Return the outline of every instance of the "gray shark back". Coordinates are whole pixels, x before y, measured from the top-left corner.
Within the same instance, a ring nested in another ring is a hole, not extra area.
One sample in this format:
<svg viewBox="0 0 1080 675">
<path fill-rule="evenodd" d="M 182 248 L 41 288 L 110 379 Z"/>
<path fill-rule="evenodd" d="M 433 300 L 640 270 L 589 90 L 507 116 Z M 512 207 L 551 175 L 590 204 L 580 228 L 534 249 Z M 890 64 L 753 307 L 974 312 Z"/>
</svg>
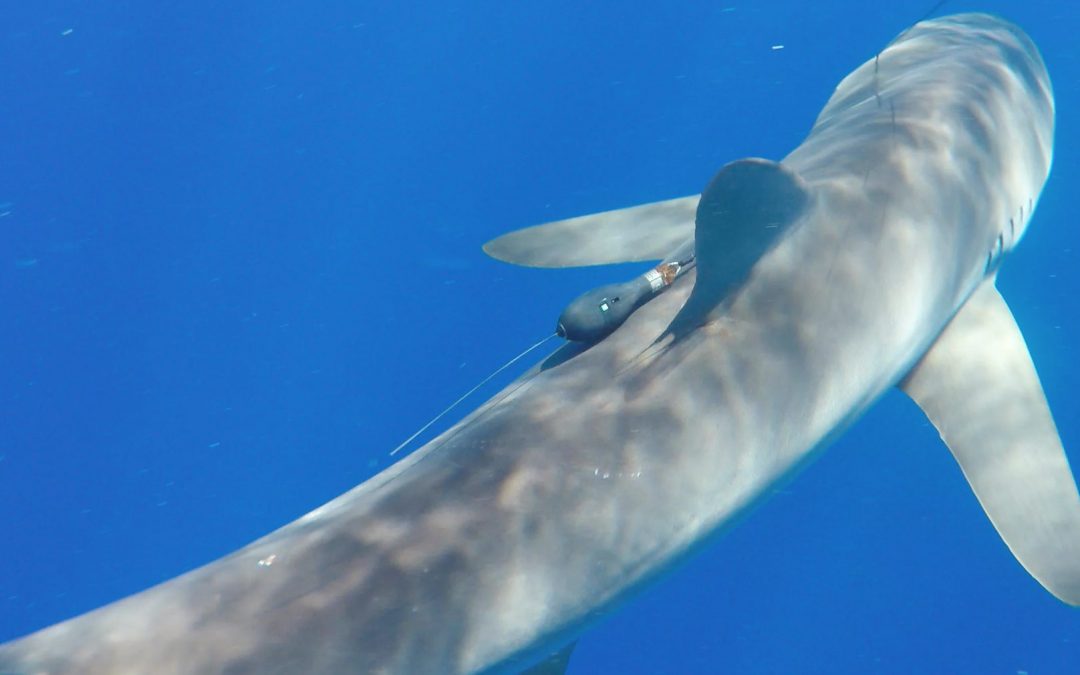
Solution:
<svg viewBox="0 0 1080 675">
<path fill-rule="evenodd" d="M 26 674 L 336 673 L 431 674 L 519 672 L 563 648 L 607 611 L 724 529 L 821 448 L 915 366 L 1022 235 L 1049 170 L 1053 133 L 1053 102 L 1046 71 L 1031 41 L 1010 23 L 984 15 L 963 15 L 919 24 L 842 82 L 805 142 L 781 163 L 797 180 L 777 181 L 778 167 L 740 185 L 738 214 L 780 213 L 754 222 L 783 230 L 738 254 L 723 255 L 724 203 L 707 200 L 711 216 L 694 218 L 699 266 L 631 315 L 619 329 L 589 349 L 567 347 L 424 448 L 320 509 L 217 562 L 130 598 L 0 647 L 0 672 Z M 528 262 L 531 245 L 544 265 L 561 265 L 553 237 L 572 231 L 588 240 L 587 217 L 552 230 L 536 229 L 499 249 L 504 257 Z M 671 242 L 685 236 L 685 200 L 662 213 Z M 656 246 L 623 246 L 615 257 L 649 259 L 661 255 Z M 600 256 L 567 254 L 568 264 L 614 261 Z M 770 211 L 782 187 L 791 208 Z M 617 236 L 618 225 L 608 222 L 597 236 Z M 716 195 L 732 184 L 718 175 Z M 629 229 L 640 222 L 627 210 Z"/>
</svg>

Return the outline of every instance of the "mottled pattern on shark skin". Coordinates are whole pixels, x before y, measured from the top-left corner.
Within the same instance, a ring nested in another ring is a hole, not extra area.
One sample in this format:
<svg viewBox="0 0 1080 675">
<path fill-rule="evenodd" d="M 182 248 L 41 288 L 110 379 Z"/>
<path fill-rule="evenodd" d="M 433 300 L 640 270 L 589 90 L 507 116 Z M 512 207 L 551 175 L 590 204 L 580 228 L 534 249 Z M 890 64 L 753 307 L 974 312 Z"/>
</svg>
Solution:
<svg viewBox="0 0 1080 675">
<path fill-rule="evenodd" d="M 904 180 L 922 194 L 954 194 L 953 218 L 945 217 L 940 224 L 946 226 L 985 212 L 988 227 L 1000 227 L 1024 208 L 1025 219 L 1031 216 L 1034 204 L 1050 166 L 1054 125 L 1052 89 L 1037 49 L 1028 37 L 1010 24 L 985 21 L 985 15 L 959 15 L 917 25 L 908 30 L 877 59 L 869 61 L 844 79 L 816 121 L 809 139 L 784 160 L 803 174 L 810 169 L 823 177 L 833 176 L 858 192 L 878 174 Z M 916 149 L 934 161 L 911 164 L 912 153 L 873 154 L 859 151 L 869 143 L 880 143 L 884 138 Z M 1000 186 L 1023 184 L 1021 203 L 1001 202 L 1014 194 Z M 878 188 L 888 194 L 896 192 L 895 183 L 885 183 Z M 958 78 L 955 63 L 964 62 L 963 76 Z M 882 171 L 881 160 L 890 162 L 892 171 Z M 984 209 L 971 200 L 989 200 Z M 1019 239 L 1020 231 L 1007 243 L 1011 247 Z M 881 112 L 874 115 L 864 114 L 867 107 Z"/>
<path fill-rule="evenodd" d="M 917 25 L 843 81 L 805 142 L 781 162 L 813 191 L 812 206 L 759 259 L 740 271 L 741 284 L 713 294 L 680 335 L 667 332 L 704 269 L 688 272 L 597 345 L 564 348 L 431 443 L 364 484 L 223 560 L 126 600 L 0 648 L 0 671 L 86 675 L 198 673 L 370 673 L 422 675 L 521 671 L 571 642 L 584 628 L 730 524 L 808 460 L 916 364 L 1003 253 L 1021 237 L 1050 166 L 1054 114 L 1048 80 L 1032 43 L 1010 24 L 982 15 L 963 15 Z"/>
</svg>

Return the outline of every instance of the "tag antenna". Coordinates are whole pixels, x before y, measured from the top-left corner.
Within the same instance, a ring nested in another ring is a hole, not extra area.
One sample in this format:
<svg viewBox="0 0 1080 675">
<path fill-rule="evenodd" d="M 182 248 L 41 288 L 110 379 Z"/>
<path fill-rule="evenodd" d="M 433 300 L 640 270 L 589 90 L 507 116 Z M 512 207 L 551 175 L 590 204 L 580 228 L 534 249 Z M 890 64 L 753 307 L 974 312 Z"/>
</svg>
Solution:
<svg viewBox="0 0 1080 675">
<path fill-rule="evenodd" d="M 479 389 L 512 365 L 553 338 L 557 335 L 553 333 L 539 341 L 516 356 L 494 371 L 461 396 L 391 451 L 388 455 L 393 456 L 401 450 L 467 398 Z"/>
</svg>

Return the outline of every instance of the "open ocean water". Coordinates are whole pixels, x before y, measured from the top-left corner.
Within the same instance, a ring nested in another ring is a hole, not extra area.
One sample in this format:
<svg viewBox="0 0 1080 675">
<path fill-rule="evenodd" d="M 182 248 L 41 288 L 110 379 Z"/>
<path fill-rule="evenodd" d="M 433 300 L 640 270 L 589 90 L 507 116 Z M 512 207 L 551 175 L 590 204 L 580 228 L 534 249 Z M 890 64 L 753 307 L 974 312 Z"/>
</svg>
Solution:
<svg viewBox="0 0 1080 675">
<path fill-rule="evenodd" d="M 269 2 L 34 0 L 0 8 L 0 642 L 52 624 L 206 563 L 299 516 L 388 466 L 388 451 L 493 369 L 551 331 L 564 303 L 593 286 L 630 277 L 629 269 L 529 271 L 488 260 L 478 247 L 504 231 L 540 222 L 698 192 L 723 163 L 748 155 L 778 159 L 799 143 L 838 81 L 930 8 L 929 0 L 762 2 Z M 938 436 L 905 396 L 891 392 L 813 465 L 730 533 L 581 639 L 569 673 L 945 673 L 1063 675 L 1080 673 L 1080 611 L 1057 602 L 1022 570 L 995 534 Z M 1004 265 L 1000 285 L 1026 335 L 1072 463 L 1080 468 L 1080 237 L 1074 205 L 1080 192 L 1080 6 L 1064 0 L 948 2 L 937 14 L 976 9 L 998 13 L 1020 24 L 1039 45 L 1055 85 L 1058 119 L 1054 169 L 1027 237 Z M 456 419 L 498 389 L 495 383 L 452 415 Z"/>
</svg>

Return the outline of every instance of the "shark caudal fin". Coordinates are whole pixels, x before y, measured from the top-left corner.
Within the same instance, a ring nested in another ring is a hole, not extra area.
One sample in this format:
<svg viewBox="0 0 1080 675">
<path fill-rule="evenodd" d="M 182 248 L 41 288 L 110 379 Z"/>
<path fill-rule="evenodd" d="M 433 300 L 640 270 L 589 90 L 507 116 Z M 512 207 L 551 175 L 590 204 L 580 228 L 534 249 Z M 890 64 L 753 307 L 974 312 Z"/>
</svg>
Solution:
<svg viewBox="0 0 1080 675">
<path fill-rule="evenodd" d="M 1022 566 L 1057 598 L 1071 605 L 1080 605 L 1080 496 L 1025 342 L 1003 298 L 990 278 L 975 292 L 900 386 L 923 409 L 953 454 L 993 525 Z"/>
<path fill-rule="evenodd" d="M 685 197 L 567 219 L 510 232 L 486 243 L 482 249 L 491 257 L 510 263 L 529 267 L 560 268 L 658 260 L 663 259 L 693 236 L 695 212 L 699 195 Z"/>
</svg>

